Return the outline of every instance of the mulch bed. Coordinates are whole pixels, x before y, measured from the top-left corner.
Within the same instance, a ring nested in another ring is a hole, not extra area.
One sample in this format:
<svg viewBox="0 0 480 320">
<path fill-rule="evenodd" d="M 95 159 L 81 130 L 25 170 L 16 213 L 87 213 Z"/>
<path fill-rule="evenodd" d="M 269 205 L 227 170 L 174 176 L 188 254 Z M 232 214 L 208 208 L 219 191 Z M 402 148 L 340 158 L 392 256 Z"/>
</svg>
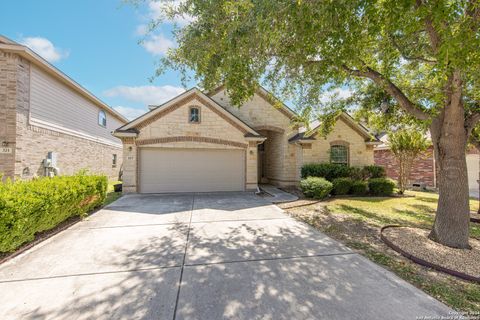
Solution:
<svg viewBox="0 0 480 320">
<path fill-rule="evenodd" d="M 470 240 L 471 249 L 458 249 L 447 247 L 428 239 L 429 230 L 416 228 L 392 226 L 382 227 L 381 236 L 383 241 L 393 249 L 410 259 L 420 264 L 467 280 L 480 282 L 480 241 L 472 238 Z"/>
</svg>

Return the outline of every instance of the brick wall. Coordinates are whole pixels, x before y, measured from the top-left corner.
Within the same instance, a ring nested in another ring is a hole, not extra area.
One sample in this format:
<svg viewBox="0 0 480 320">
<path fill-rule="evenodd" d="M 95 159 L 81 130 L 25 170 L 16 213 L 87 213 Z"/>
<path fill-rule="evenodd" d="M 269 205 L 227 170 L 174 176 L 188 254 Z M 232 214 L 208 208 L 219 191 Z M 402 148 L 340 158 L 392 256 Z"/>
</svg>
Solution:
<svg viewBox="0 0 480 320">
<path fill-rule="evenodd" d="M 112 179 L 118 178 L 118 173 L 122 163 L 122 148 L 104 144 L 60 132 L 34 126 L 29 124 L 30 66 L 29 62 L 16 55 L 0 53 L 0 141 L 7 141 L 14 150 L 12 154 L 0 154 L 0 170 L 7 177 L 27 179 L 44 175 L 42 161 L 46 158 L 49 151 L 56 152 L 58 156 L 57 161 L 57 166 L 60 170 L 60 174 L 67 175 L 73 174 L 84 168 L 94 173 L 106 174 Z M 117 154 L 117 165 L 113 167 L 112 162 L 113 154 Z"/>
<path fill-rule="evenodd" d="M 13 149 L 13 153 L 0 153 L 0 175 L 2 172 L 5 176 L 10 177 L 14 175 L 15 165 L 16 122 L 17 90 L 17 69 L 20 63 L 18 56 L 8 53 L 0 52 L 0 146 L 1 148 L 3 143 L 9 144 L 7 146 Z"/>
<path fill-rule="evenodd" d="M 411 173 L 409 179 L 409 184 L 419 183 L 428 187 L 435 187 L 434 176 L 434 172 L 433 147 L 430 147 L 427 151 L 423 153 L 414 161 Z M 387 176 L 396 180 L 398 179 L 398 164 L 391 151 L 387 149 L 383 150 L 375 150 L 374 153 L 375 164 L 384 167 L 386 170 Z"/>
</svg>

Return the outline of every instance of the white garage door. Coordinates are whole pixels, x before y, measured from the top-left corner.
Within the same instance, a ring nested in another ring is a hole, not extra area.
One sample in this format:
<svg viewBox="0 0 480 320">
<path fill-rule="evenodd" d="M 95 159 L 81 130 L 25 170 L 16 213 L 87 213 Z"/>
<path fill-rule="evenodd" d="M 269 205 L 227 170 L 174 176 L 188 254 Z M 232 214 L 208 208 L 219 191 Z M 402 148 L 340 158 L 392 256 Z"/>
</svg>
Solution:
<svg viewBox="0 0 480 320">
<path fill-rule="evenodd" d="M 140 152 L 140 168 L 139 181 L 141 193 L 187 192 L 232 191 L 243 191 L 245 184 L 245 159 L 243 150 L 205 149 L 178 149 L 156 148 L 142 148 Z"/>
</svg>

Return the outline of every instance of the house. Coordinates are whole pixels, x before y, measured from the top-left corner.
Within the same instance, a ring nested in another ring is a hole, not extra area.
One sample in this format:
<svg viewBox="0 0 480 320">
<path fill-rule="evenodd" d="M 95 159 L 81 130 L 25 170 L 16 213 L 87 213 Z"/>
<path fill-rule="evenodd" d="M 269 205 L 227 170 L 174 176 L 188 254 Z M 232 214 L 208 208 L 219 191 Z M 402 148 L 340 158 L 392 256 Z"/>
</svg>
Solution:
<svg viewBox="0 0 480 320">
<path fill-rule="evenodd" d="M 127 122 L 125 118 L 31 50 L 0 35 L 0 176 L 27 179 L 38 176 L 58 174 L 72 174 L 86 168 L 92 172 L 105 174 L 113 178 L 117 177 L 123 160 L 121 140 L 111 135 L 112 131 Z"/>
<path fill-rule="evenodd" d="M 436 170 L 435 160 L 433 146 L 430 146 L 426 151 L 420 154 L 418 158 L 414 160 L 411 172 L 409 178 L 409 185 L 412 187 L 429 188 L 433 189 L 437 188 L 437 182 L 438 170 Z M 383 134 L 378 137 L 383 142 L 374 148 L 374 154 L 375 164 L 385 168 L 387 176 L 396 180 L 398 179 L 398 164 L 388 144 L 388 134 Z M 480 158 L 478 149 L 473 148 L 469 148 L 466 153 L 468 177 L 470 196 L 479 197 L 479 187 L 478 180 L 480 179 L 479 168 Z"/>
<path fill-rule="evenodd" d="M 306 163 L 330 161 L 352 165 L 366 165 L 373 164 L 373 147 L 378 141 L 364 128 L 346 114 L 340 116 L 332 132 L 325 138 L 317 136 L 315 129 L 307 134 L 304 129 L 294 127 L 290 124 L 295 113 L 277 100 L 263 88 L 259 88 L 252 98 L 239 108 L 232 106 L 223 85 L 207 95 L 195 87 L 163 104 L 153 108 L 142 116 L 115 130 L 114 135 L 122 140 L 124 148 L 123 192 L 157 193 L 168 192 L 235 191 L 256 190 L 259 183 L 268 183 L 280 186 L 293 186 L 299 183 L 301 166 Z"/>
</svg>

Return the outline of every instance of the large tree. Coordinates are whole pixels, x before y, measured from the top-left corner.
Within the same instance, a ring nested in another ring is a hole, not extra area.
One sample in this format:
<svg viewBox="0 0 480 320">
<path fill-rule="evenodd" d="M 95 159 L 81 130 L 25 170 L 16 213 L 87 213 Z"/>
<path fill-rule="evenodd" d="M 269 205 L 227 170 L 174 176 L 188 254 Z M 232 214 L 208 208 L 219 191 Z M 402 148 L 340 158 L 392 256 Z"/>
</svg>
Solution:
<svg viewBox="0 0 480 320">
<path fill-rule="evenodd" d="M 386 100 L 375 107 L 379 110 L 389 109 L 384 106 L 392 100 L 405 116 L 429 127 L 439 170 L 439 198 L 436 218 L 430 236 L 434 240 L 451 247 L 466 248 L 469 240 L 468 189 L 465 149 L 473 129 L 480 120 L 480 5 L 478 0 L 222 0 L 184 0 L 180 4 L 176 1 L 164 11 L 167 17 L 191 16 L 191 23 L 178 29 L 175 34 L 177 47 L 168 53 L 161 68 L 171 67 L 189 74 L 191 69 L 204 88 L 210 89 L 224 82 L 234 104 L 239 105 L 253 95 L 258 83 L 265 82 L 277 93 L 289 98 L 296 94 L 301 106 L 315 109 L 319 104 L 319 97 L 326 88 L 345 88 L 346 84 L 359 90 L 373 86 Z M 152 21 L 152 31 L 158 24 Z"/>
</svg>

